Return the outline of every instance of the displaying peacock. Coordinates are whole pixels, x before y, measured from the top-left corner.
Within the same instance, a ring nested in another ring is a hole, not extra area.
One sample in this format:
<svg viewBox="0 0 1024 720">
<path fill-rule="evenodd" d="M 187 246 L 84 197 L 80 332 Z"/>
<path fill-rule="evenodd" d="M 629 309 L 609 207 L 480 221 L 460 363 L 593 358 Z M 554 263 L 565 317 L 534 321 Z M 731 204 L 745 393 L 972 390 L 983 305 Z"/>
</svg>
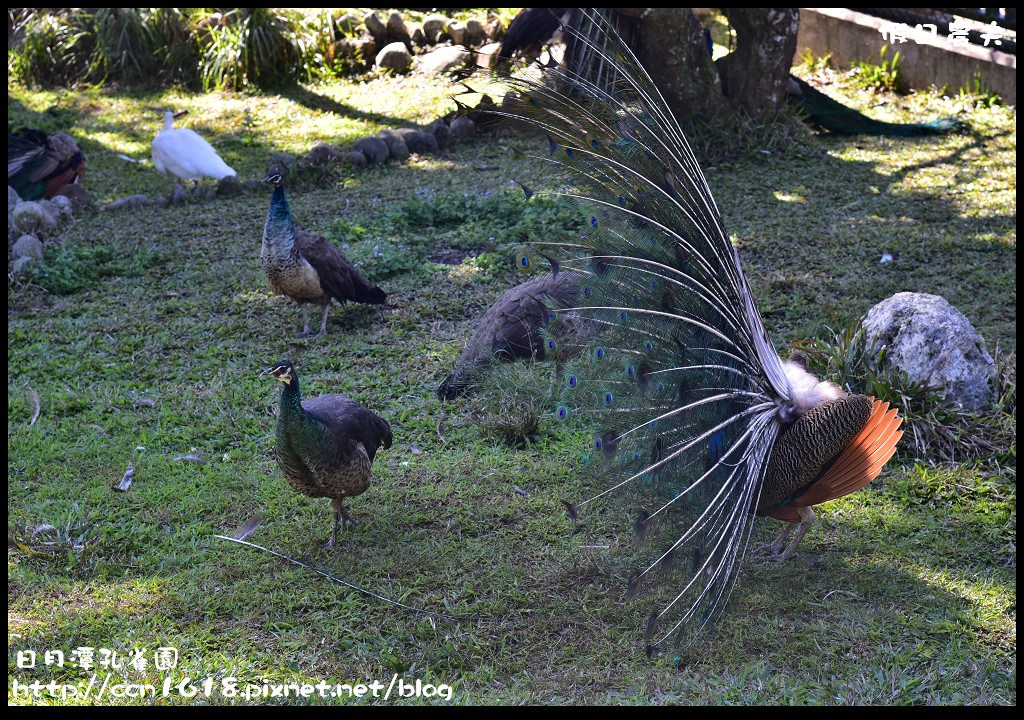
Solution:
<svg viewBox="0 0 1024 720">
<path fill-rule="evenodd" d="M 269 376 L 283 384 L 275 436 L 276 459 L 286 480 L 295 491 L 314 498 L 330 497 L 335 514 L 331 536 L 324 547 L 336 546 L 339 527 L 343 529 L 346 522 L 354 522 L 343 503 L 344 499 L 362 494 L 370 485 L 373 462 L 378 448 L 390 448 L 393 438 L 389 424 L 361 404 L 343 395 L 330 394 L 302 400 L 298 373 L 289 362 L 278 362 L 263 372 L 260 376 Z"/>
<path fill-rule="evenodd" d="M 164 127 L 153 140 L 151 146 L 151 155 L 155 167 L 159 172 L 167 174 L 180 180 L 200 181 L 204 176 L 219 180 L 236 174 L 234 170 L 224 162 L 210 143 L 193 130 L 186 128 L 173 128 L 175 114 L 169 111 L 164 114 Z"/>
<path fill-rule="evenodd" d="M 80 183 L 84 175 L 85 169 L 83 156 L 77 144 L 71 136 L 62 132 L 49 135 L 40 130 L 24 129 L 8 138 L 8 182 L 23 200 L 38 200 L 42 198 L 52 198 L 64 185 Z"/>
<path fill-rule="evenodd" d="M 788 559 L 815 518 L 810 506 L 857 490 L 879 474 L 902 434 L 896 409 L 812 377 L 799 353 L 784 363 L 772 345 L 703 174 L 676 120 L 647 73 L 601 14 L 583 11 L 581 25 L 570 29 L 584 73 L 574 67 L 549 69 L 547 78 L 520 72 L 503 79 L 512 93 L 503 106 L 509 115 L 528 122 L 546 134 L 554 194 L 578 200 L 586 209 L 586 230 L 569 241 L 537 241 L 537 252 L 555 256 L 564 272 L 573 273 L 579 288 L 573 301 L 553 305 L 549 328 L 554 336 L 563 317 L 584 316 L 599 327 L 578 359 L 567 364 L 555 413 L 562 420 L 580 415 L 594 432 L 582 459 L 600 492 L 568 505 L 571 516 L 608 520 L 606 541 L 636 565 L 627 583 L 628 594 L 649 590 L 664 597 L 647 624 L 647 652 L 673 636 L 689 641 L 717 617 L 725 605 L 746 551 L 754 515 L 769 515 L 789 522 L 784 533 L 764 550 L 777 560 Z M 633 549 L 618 536 L 626 529 L 644 541 Z M 596 502 L 620 496 L 626 506 Z"/>
<path fill-rule="evenodd" d="M 436 390 L 441 400 L 452 400 L 473 384 L 484 370 L 495 361 L 534 358 L 543 360 L 555 349 L 556 343 L 560 346 L 572 341 L 568 338 L 542 339 L 542 329 L 546 327 L 551 305 L 568 305 L 578 292 L 575 273 L 560 272 L 556 264 L 551 273 L 520 284 L 507 291 L 482 317 L 451 372 Z M 580 329 L 565 322 L 561 323 L 561 329 L 572 330 L 575 337 Z"/>
<path fill-rule="evenodd" d="M 324 307 L 319 336 L 325 334 L 332 297 L 342 303 L 349 301 L 371 304 L 383 304 L 386 300 L 386 293 L 362 276 L 340 250 L 323 237 L 304 231 L 296 230 L 284 191 L 282 175 L 274 174 L 264 177 L 264 182 L 275 186 L 267 215 L 260 254 L 260 263 L 272 290 L 291 298 L 302 307 L 304 323 L 303 335 L 310 335 L 308 303 Z"/>
</svg>

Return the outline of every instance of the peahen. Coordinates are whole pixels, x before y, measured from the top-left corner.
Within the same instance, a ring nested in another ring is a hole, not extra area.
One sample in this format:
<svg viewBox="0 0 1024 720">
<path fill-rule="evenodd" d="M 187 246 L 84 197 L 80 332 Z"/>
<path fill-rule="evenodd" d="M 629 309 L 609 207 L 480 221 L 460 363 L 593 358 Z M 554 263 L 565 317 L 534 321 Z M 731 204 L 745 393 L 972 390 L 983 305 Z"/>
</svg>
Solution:
<svg viewBox="0 0 1024 720">
<path fill-rule="evenodd" d="M 336 546 L 339 526 L 343 529 L 346 522 L 355 523 L 343 505 L 344 499 L 362 494 L 370 485 L 373 461 L 379 448 L 389 449 L 393 439 L 389 424 L 361 404 L 343 395 L 330 394 L 302 400 L 298 373 L 289 362 L 278 362 L 263 372 L 260 376 L 269 376 L 283 384 L 275 433 L 276 459 L 286 480 L 295 491 L 314 498 L 330 497 L 335 514 L 332 534 L 324 547 Z"/>
<path fill-rule="evenodd" d="M 620 553 L 640 552 L 661 534 L 654 560 L 638 558 L 626 586 L 629 595 L 645 589 L 668 594 L 646 626 L 647 651 L 674 636 L 690 641 L 722 611 L 746 551 L 754 514 L 787 520 L 787 530 L 764 550 L 779 562 L 790 557 L 815 517 L 810 506 L 847 494 L 870 482 L 894 453 L 901 421 L 894 408 L 812 377 L 799 353 L 784 364 L 769 338 L 704 177 L 681 129 L 647 73 L 600 13 L 583 12 L 581 30 L 571 29 L 579 62 L 589 70 L 552 69 L 558 90 L 528 72 L 507 77 L 506 112 L 546 133 L 554 194 L 578 200 L 587 211 L 585 232 L 566 241 L 538 241 L 538 252 L 556 256 L 563 272 L 574 273 L 579 289 L 573 301 L 553 305 L 549 328 L 554 336 L 564 316 L 584 316 L 600 327 L 577 360 L 567 366 L 555 415 L 563 420 L 578 414 L 594 432 L 582 460 L 602 491 L 567 507 L 573 519 L 583 514 L 610 519 L 612 536 L 626 527 L 646 542 L 629 551 L 630 543 L 616 542 Z M 627 496 L 627 510 L 594 502 L 613 495 Z M 682 576 L 675 585 L 665 576 Z M 649 583 L 657 575 L 667 582 Z"/>
<path fill-rule="evenodd" d="M 303 335 L 310 335 L 308 304 L 321 305 L 324 310 L 319 336 L 325 334 L 332 297 L 342 303 L 349 301 L 371 304 L 384 304 L 386 293 L 362 276 L 338 248 L 321 236 L 295 229 L 289 204 L 285 196 L 281 174 L 273 174 L 264 178 L 264 182 L 274 185 L 263 236 L 260 257 L 260 263 L 272 290 L 291 298 L 302 307 L 304 323 Z"/>
<path fill-rule="evenodd" d="M 152 160 L 157 171 L 170 175 L 178 179 L 198 181 L 206 176 L 218 180 L 237 174 L 223 160 L 206 140 L 193 130 L 186 128 L 173 128 L 175 114 L 169 111 L 164 114 L 164 127 L 153 140 L 151 146 Z"/>
<path fill-rule="evenodd" d="M 64 185 L 80 183 L 84 175 L 85 169 L 83 156 L 72 136 L 62 132 L 49 135 L 40 130 L 24 129 L 8 138 L 8 182 L 23 200 L 38 200 L 42 198 L 52 198 Z"/>
<path fill-rule="evenodd" d="M 575 273 L 560 272 L 555 265 L 551 273 L 520 284 L 507 291 L 483 316 L 451 372 L 436 390 L 441 400 L 451 400 L 471 386 L 483 371 L 496 360 L 511 360 L 534 357 L 541 360 L 546 358 L 547 352 L 555 349 L 555 340 L 541 338 L 541 330 L 546 326 L 549 313 L 548 304 L 566 305 L 575 297 L 578 291 Z"/>
</svg>

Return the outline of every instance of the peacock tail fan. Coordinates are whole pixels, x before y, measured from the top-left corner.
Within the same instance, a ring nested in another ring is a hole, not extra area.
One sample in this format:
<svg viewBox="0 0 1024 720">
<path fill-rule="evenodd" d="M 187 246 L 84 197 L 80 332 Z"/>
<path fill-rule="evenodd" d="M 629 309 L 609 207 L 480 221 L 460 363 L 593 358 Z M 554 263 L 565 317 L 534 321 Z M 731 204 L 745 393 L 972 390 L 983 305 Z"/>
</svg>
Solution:
<svg viewBox="0 0 1024 720">
<path fill-rule="evenodd" d="M 510 91 L 502 111 L 541 130 L 547 138 L 546 158 L 554 175 L 543 184 L 563 189 L 550 192 L 585 204 L 588 218 L 584 231 L 570 241 L 537 239 L 533 254 L 556 258 L 561 271 L 578 273 L 579 291 L 574 305 L 553 308 L 547 331 L 554 335 L 563 320 L 585 318 L 588 333 L 576 333 L 559 376 L 558 418 L 585 417 L 595 430 L 582 459 L 601 491 L 568 507 L 581 520 L 602 501 L 615 497 L 616 527 L 628 527 L 640 543 L 617 543 L 628 555 L 641 546 L 647 559 L 637 565 L 627 582 L 629 593 L 672 586 L 668 598 L 652 615 L 647 631 L 648 652 L 671 637 L 689 643 L 724 607 L 744 554 L 764 472 L 778 432 L 777 407 L 790 394 L 782 365 L 767 334 L 702 172 L 678 124 L 650 77 L 600 13 L 584 11 L 581 29 L 563 28 L 574 36 L 573 67 L 548 69 L 543 77 L 528 71 L 500 78 Z M 539 183 L 521 182 L 528 198 Z M 672 583 L 648 583 L 656 577 Z"/>
</svg>

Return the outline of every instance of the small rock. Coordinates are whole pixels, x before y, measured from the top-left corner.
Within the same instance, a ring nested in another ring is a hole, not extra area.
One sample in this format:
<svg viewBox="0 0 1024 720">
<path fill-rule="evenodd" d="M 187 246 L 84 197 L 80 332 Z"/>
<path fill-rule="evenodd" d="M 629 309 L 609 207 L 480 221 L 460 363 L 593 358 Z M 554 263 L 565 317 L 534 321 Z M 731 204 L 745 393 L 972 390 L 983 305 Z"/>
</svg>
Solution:
<svg viewBox="0 0 1024 720">
<path fill-rule="evenodd" d="M 42 208 L 38 202 L 26 201 L 17 205 L 12 214 L 16 228 L 23 233 L 29 233 L 44 234 L 48 231 L 56 228 L 56 220 L 51 218 L 49 214 Z"/>
<path fill-rule="evenodd" d="M 8 239 L 9 245 L 14 237 L 19 233 L 13 219 L 13 215 L 9 210 L 8 215 Z"/>
<path fill-rule="evenodd" d="M 149 206 L 151 202 L 147 196 L 143 194 L 136 194 L 117 199 L 101 208 L 105 211 L 137 207 Z M 187 194 L 180 185 L 175 185 L 175 190 L 172 194 L 172 202 L 182 202 L 187 198 Z M 180 199 L 175 201 L 174 196 L 180 191 Z"/>
<path fill-rule="evenodd" d="M 362 36 L 355 40 L 355 45 L 359 56 L 363 61 L 364 67 L 370 67 L 377 54 L 378 43 L 373 37 L 367 34 Z"/>
<path fill-rule="evenodd" d="M 55 228 L 58 225 L 61 219 L 61 214 L 58 207 L 52 203 L 52 201 L 48 199 L 42 199 L 37 201 L 40 207 L 47 216 Z"/>
<path fill-rule="evenodd" d="M 410 33 L 400 13 L 396 12 L 392 12 L 389 16 L 386 27 L 387 37 L 389 41 L 398 41 L 408 46 L 410 42 Z"/>
<path fill-rule="evenodd" d="M 449 146 L 450 132 L 448 125 L 443 119 L 439 118 L 427 126 L 426 130 L 434 135 L 440 150 L 445 150 Z"/>
<path fill-rule="evenodd" d="M 400 42 L 393 42 L 383 47 L 377 54 L 375 58 L 375 64 L 379 67 L 392 70 L 399 73 L 404 72 L 411 66 L 412 61 L 412 57 L 405 45 Z"/>
<path fill-rule="evenodd" d="M 208 200 L 214 198 L 216 194 L 216 188 L 208 185 L 198 185 L 193 188 L 192 193 L 193 198 L 197 200 Z"/>
<path fill-rule="evenodd" d="M 57 209 L 62 219 L 66 220 L 73 218 L 73 206 L 71 200 L 62 195 L 55 195 L 49 200 Z"/>
<path fill-rule="evenodd" d="M 354 150 L 341 153 L 341 160 L 355 168 L 365 168 L 368 163 L 365 155 L 361 152 Z"/>
<path fill-rule="evenodd" d="M 377 135 L 387 146 L 391 158 L 400 161 L 404 160 L 409 157 L 410 153 L 409 149 L 405 141 L 401 136 L 390 130 L 384 130 Z"/>
<path fill-rule="evenodd" d="M 295 165 L 297 161 L 296 157 L 290 154 L 282 152 L 275 152 L 268 159 L 268 166 L 267 164 L 268 175 L 278 174 L 285 178 Z"/>
<path fill-rule="evenodd" d="M 422 28 L 426 39 L 429 44 L 436 44 L 449 21 L 443 16 L 436 14 L 426 16 L 422 24 Z"/>
<path fill-rule="evenodd" d="M 186 190 L 179 184 L 175 183 L 169 199 L 169 204 L 174 205 L 187 202 L 188 194 Z"/>
<path fill-rule="evenodd" d="M 31 256 L 23 256 L 13 261 L 12 266 L 13 273 L 17 275 L 23 273 L 26 267 L 35 261 Z"/>
<path fill-rule="evenodd" d="M 426 45 L 426 36 L 421 26 L 417 26 L 412 29 L 410 36 L 411 41 L 418 46 L 422 47 Z"/>
<path fill-rule="evenodd" d="M 465 41 L 468 46 L 476 46 L 485 42 L 488 37 L 484 28 L 484 24 L 477 18 L 472 18 L 466 21 L 465 30 Z"/>
<path fill-rule="evenodd" d="M 21 199 L 17 192 L 10 186 L 8 186 L 8 211 L 12 212 L 13 210 L 21 200 Z"/>
<path fill-rule="evenodd" d="M 245 191 L 261 190 L 265 190 L 266 186 L 261 180 L 253 179 L 249 179 L 242 183 L 241 184 L 241 189 Z"/>
<path fill-rule="evenodd" d="M 903 371 L 915 382 L 942 389 L 947 400 L 958 403 L 967 410 L 980 410 L 990 405 L 993 399 L 992 380 L 995 374 L 995 364 L 986 349 L 984 340 L 963 314 L 942 297 L 923 293 L 900 292 L 872 307 L 863 321 L 867 346 L 874 354 L 886 347 L 886 360 L 891 366 Z"/>
<path fill-rule="evenodd" d="M 95 206 L 95 203 L 89 192 L 80 184 L 67 184 L 58 191 L 57 195 L 66 197 L 71 201 L 75 216 L 79 215 L 84 211 L 92 210 Z"/>
<path fill-rule="evenodd" d="M 315 146 L 299 161 L 298 166 L 305 168 L 323 168 L 339 161 L 341 156 L 338 150 L 331 146 L 326 144 L 320 144 Z"/>
<path fill-rule="evenodd" d="M 500 18 L 495 15 L 491 15 L 488 19 L 484 26 L 485 33 L 488 38 L 493 41 L 499 40 L 503 37 L 505 30 Z"/>
<path fill-rule="evenodd" d="M 387 161 L 389 154 L 388 146 L 383 140 L 377 137 L 367 137 L 359 140 L 353 144 L 352 149 L 361 152 L 370 164 L 379 164 Z"/>
<path fill-rule="evenodd" d="M 376 12 L 370 12 L 364 19 L 364 24 L 372 36 L 379 42 L 384 42 L 387 36 L 387 27 Z"/>
<path fill-rule="evenodd" d="M 440 74 L 448 72 L 464 65 L 470 54 L 466 48 L 460 45 L 439 47 L 417 59 L 417 72 L 424 74 Z"/>
<path fill-rule="evenodd" d="M 218 183 L 216 189 L 216 195 L 220 197 L 225 197 L 237 195 L 242 192 L 242 186 L 235 175 L 223 177 Z"/>
<path fill-rule="evenodd" d="M 437 154 L 439 147 L 436 137 L 431 133 L 420 130 L 409 128 L 400 128 L 393 131 L 404 140 L 410 153 L 421 154 Z"/>
<path fill-rule="evenodd" d="M 453 139 L 461 141 L 470 139 L 476 136 L 477 131 L 476 124 L 468 117 L 462 116 L 455 119 L 448 128 Z"/>
<path fill-rule="evenodd" d="M 459 20 L 451 20 L 445 27 L 446 32 L 454 45 L 464 45 L 465 43 L 466 28 Z"/>
<path fill-rule="evenodd" d="M 43 250 L 42 243 L 34 235 L 26 234 L 20 237 L 15 243 L 11 250 L 11 254 L 14 259 L 25 257 L 41 260 L 43 256 Z"/>
<path fill-rule="evenodd" d="M 480 67 L 488 68 L 493 66 L 497 57 L 497 53 L 501 47 L 501 43 L 489 43 L 480 47 L 475 54 L 475 64 Z"/>
</svg>

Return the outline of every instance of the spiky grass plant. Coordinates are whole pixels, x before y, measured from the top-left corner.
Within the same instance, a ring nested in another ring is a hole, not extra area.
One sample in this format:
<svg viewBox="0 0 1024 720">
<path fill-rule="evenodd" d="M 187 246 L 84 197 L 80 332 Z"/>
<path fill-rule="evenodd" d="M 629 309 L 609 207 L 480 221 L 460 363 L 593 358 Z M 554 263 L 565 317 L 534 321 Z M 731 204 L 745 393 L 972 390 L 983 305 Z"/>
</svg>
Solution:
<svg viewBox="0 0 1024 720">
<path fill-rule="evenodd" d="M 905 372 L 892 367 L 887 360 L 885 348 L 877 353 L 867 346 L 861 321 L 857 320 L 840 332 L 832 331 L 831 339 L 806 339 L 795 346 L 808 355 L 812 372 L 833 380 L 849 391 L 872 396 L 898 407 L 905 420 L 904 446 L 918 458 L 952 462 L 976 460 L 998 464 L 1015 460 L 1015 412 L 1016 398 L 1015 355 L 995 349 L 996 372 L 992 381 L 996 400 L 990 408 L 974 412 L 965 410 L 946 398 L 940 389 L 912 381 Z"/>
<path fill-rule="evenodd" d="M 203 49 L 200 70 L 202 85 L 206 90 L 227 88 L 237 90 L 250 86 L 264 87 L 283 83 L 295 77 L 304 53 L 304 40 L 295 30 L 288 17 L 276 9 L 256 8 L 237 8 L 224 13 L 215 13 L 202 20 L 197 26 L 200 45 Z"/>
</svg>

